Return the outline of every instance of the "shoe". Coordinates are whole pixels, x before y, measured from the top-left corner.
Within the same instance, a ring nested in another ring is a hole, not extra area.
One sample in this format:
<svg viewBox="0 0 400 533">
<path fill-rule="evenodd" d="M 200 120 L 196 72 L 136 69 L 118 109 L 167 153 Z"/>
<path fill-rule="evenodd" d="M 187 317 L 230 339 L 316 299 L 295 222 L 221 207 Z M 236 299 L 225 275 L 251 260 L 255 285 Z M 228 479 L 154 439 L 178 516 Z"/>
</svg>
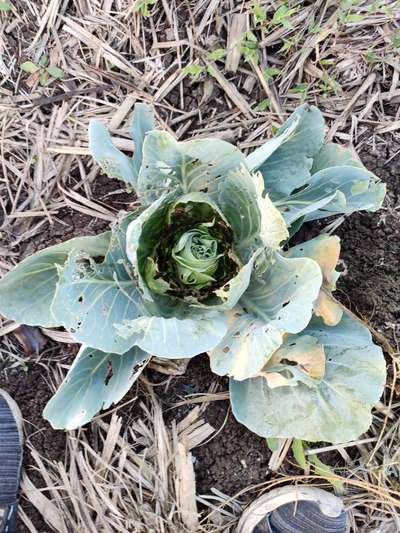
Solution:
<svg viewBox="0 0 400 533">
<path fill-rule="evenodd" d="M 0 533 L 16 533 L 16 519 L 18 503 L 18 493 L 22 461 L 23 447 L 23 434 L 22 415 L 15 401 L 4 391 L 0 389 Z"/>
<path fill-rule="evenodd" d="M 330 493 L 315 487 L 307 486 L 286 486 L 269 492 L 256 500 L 247 508 L 240 519 L 236 533 L 345 533 L 347 520 L 343 504 L 341 499 Z"/>
</svg>

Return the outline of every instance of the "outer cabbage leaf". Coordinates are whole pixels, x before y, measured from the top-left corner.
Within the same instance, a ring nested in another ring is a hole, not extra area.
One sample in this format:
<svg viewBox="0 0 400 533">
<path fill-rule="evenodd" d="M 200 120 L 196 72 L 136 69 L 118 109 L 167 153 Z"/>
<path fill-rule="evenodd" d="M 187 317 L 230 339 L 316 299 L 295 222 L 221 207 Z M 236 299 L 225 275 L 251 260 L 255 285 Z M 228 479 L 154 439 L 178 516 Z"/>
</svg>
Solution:
<svg viewBox="0 0 400 533">
<path fill-rule="evenodd" d="M 95 160 L 106 174 L 111 178 L 116 178 L 121 180 L 134 187 L 136 182 L 135 168 L 132 159 L 125 155 L 118 149 L 114 145 L 110 134 L 104 124 L 96 120 L 91 120 L 89 126 L 89 148 L 92 155 Z"/>
<path fill-rule="evenodd" d="M 317 262 L 321 269 L 324 283 L 328 288 L 334 289 L 339 275 L 335 270 L 340 254 L 340 237 L 323 233 L 314 238 L 290 248 L 285 254 L 286 257 L 294 258 L 307 257 L 312 259 Z"/>
<path fill-rule="evenodd" d="M 143 146 L 143 161 L 138 181 L 138 193 L 143 204 L 151 204 L 166 192 L 176 191 L 182 194 L 201 191 L 211 194 L 216 193 L 219 182 L 223 180 L 230 171 L 236 169 L 245 162 L 245 157 L 236 147 L 219 139 L 199 139 L 182 142 L 176 141 L 169 133 L 160 131 L 152 131 L 146 136 Z"/>
<path fill-rule="evenodd" d="M 266 323 L 253 315 L 247 314 L 242 315 L 238 314 L 233 314 L 233 322 L 227 334 L 218 345 L 210 353 L 210 363 L 212 371 L 219 375 L 226 375 L 234 377 L 237 380 L 243 380 L 255 375 L 262 369 L 272 355 L 282 343 L 282 334 L 277 328 Z"/>
<path fill-rule="evenodd" d="M 322 276 L 320 268 L 316 262 L 308 258 L 285 258 L 277 252 L 273 252 L 270 258 L 270 263 L 262 274 L 254 275 L 247 290 L 239 302 L 247 311 L 254 314 L 272 326 L 283 332 L 298 333 L 307 325 L 311 318 L 314 301 L 317 297 L 322 283 Z"/>
<path fill-rule="evenodd" d="M 300 382 L 312 387 L 318 385 L 325 372 L 325 361 L 326 359 L 323 345 L 319 343 L 317 339 L 309 335 L 300 334 L 295 337 L 291 336 L 291 343 L 284 343 L 272 356 L 258 375 L 253 377 L 263 376 L 266 380 L 269 388 L 274 388 L 284 386 L 295 386 Z"/>
<path fill-rule="evenodd" d="M 225 314 L 214 311 L 193 311 L 185 318 L 179 319 L 174 317 L 170 318 L 165 318 L 157 316 L 145 316 L 132 320 L 127 320 L 115 325 L 119 335 L 128 342 L 136 345 L 150 354 L 155 356 L 172 359 L 181 358 L 189 358 L 212 349 L 219 343 L 226 333 L 227 329 L 227 323 Z"/>
<path fill-rule="evenodd" d="M 339 214 L 350 214 L 355 211 L 362 210 L 375 211 L 381 207 L 386 191 L 385 185 L 373 174 L 362 168 L 351 166 L 337 166 L 320 170 L 308 180 L 307 186 L 300 191 L 279 201 L 277 205 L 284 210 L 283 216 L 288 226 L 303 216 L 305 221 L 319 219 Z"/>
<path fill-rule="evenodd" d="M 93 157 L 102 169 L 109 177 L 120 179 L 135 188 L 142 162 L 142 152 L 145 135 L 150 131 L 155 129 L 155 123 L 152 107 L 142 103 L 137 103 L 135 106 L 130 132 L 135 144 L 135 150 L 133 159 L 125 155 L 118 149 L 114 145 L 110 134 L 105 125 L 95 119 L 91 121 L 89 127 L 89 148 Z"/>
<path fill-rule="evenodd" d="M 264 437 L 294 438 L 310 441 L 346 442 L 358 438 L 360 434 L 367 430 L 371 422 L 370 408 L 380 399 L 385 383 L 385 362 L 380 348 L 373 344 L 369 330 L 359 322 L 345 314 L 341 322 L 335 327 L 325 326 L 319 319 L 314 319 L 307 329 L 301 333 L 313 337 L 324 346 L 326 357 L 326 370 L 318 386 L 309 386 L 301 382 L 294 386 L 279 386 L 275 388 L 269 388 L 266 379 L 262 377 L 241 381 L 231 380 L 230 386 L 232 409 L 237 420 L 245 425 L 252 431 Z M 289 336 L 284 343 L 291 344 L 298 336 Z"/>
<path fill-rule="evenodd" d="M 135 176 L 135 182 L 139 174 L 142 163 L 143 155 L 143 145 L 146 134 L 150 131 L 155 130 L 156 126 L 155 123 L 153 110 L 151 106 L 143 103 L 138 103 L 135 105 L 132 123 L 130 129 L 131 136 L 134 141 L 135 148 L 133 160 L 133 165 Z"/>
<path fill-rule="evenodd" d="M 113 323 L 120 323 L 124 320 L 136 318 L 147 312 L 142 301 L 136 282 L 133 278 L 131 266 L 126 255 L 126 227 L 137 213 L 133 213 L 124 218 L 119 225 L 114 227 L 109 249 L 104 262 L 100 264 L 91 261 L 86 254 L 75 250 L 69 256 L 64 268 L 60 269 L 60 276 L 51 310 L 56 318 L 67 330 L 71 331 L 77 341 L 106 352 L 123 354 L 132 347 L 134 343 L 129 342 L 118 336 Z"/>
<path fill-rule="evenodd" d="M 77 342 L 91 345 L 101 351 L 123 354 L 135 344 L 122 338 L 117 335 L 114 324 L 119 323 L 126 319 L 136 318 L 146 312 L 136 282 L 126 276 L 122 279 L 118 278 L 114 268 L 105 264 L 99 265 L 88 260 L 87 256 L 79 252 L 72 252 L 69 257 L 64 267 L 60 272 L 60 276 L 51 310 L 55 317 L 66 329 L 72 333 Z"/>
<path fill-rule="evenodd" d="M 270 194 L 272 200 L 275 201 L 280 198 L 288 196 L 292 191 L 301 187 L 308 182 L 314 157 L 319 151 L 323 143 L 325 126 L 322 114 L 316 107 L 304 104 L 295 111 L 277 132 L 280 138 L 289 129 L 290 133 L 283 143 L 258 167 L 264 178 L 266 192 Z"/>
<path fill-rule="evenodd" d="M 311 171 L 312 175 L 323 169 L 338 166 L 352 166 L 360 168 L 365 168 L 355 152 L 351 149 L 334 143 L 328 143 L 323 145 L 314 159 Z"/>
<path fill-rule="evenodd" d="M 55 429 L 64 429 L 71 430 L 79 427 L 89 422 L 100 410 L 107 409 L 121 400 L 129 390 L 140 374 L 143 368 L 143 363 L 149 356 L 136 346 L 123 355 L 102 352 L 92 348 L 82 346 L 66 377 L 61 386 L 46 406 L 43 415 Z"/>
<path fill-rule="evenodd" d="M 298 126 L 301 118 L 301 114 L 298 114 L 291 122 L 289 126 L 284 129 L 283 126 L 276 136 L 268 140 L 261 146 L 249 154 L 246 158 L 246 164 L 250 171 L 258 170 L 274 152 L 284 143 L 290 138 Z"/>
<path fill-rule="evenodd" d="M 109 246 L 110 232 L 106 232 L 95 236 L 79 237 L 40 251 L 30 256 L 21 262 L 0 281 L 0 313 L 9 318 L 21 323 L 34 326 L 53 327 L 58 326 L 62 323 L 54 317 L 50 310 L 51 304 L 55 294 L 58 277 L 57 267 L 64 264 L 72 250 L 82 250 L 91 257 L 101 257 L 105 255 Z"/>
<path fill-rule="evenodd" d="M 321 269 L 323 276 L 323 284 L 317 299 L 314 303 L 314 314 L 322 318 L 325 324 L 332 326 L 337 325 L 341 320 L 343 313 L 342 307 L 333 297 L 331 293 L 336 288 L 336 284 L 339 274 L 335 269 L 340 255 L 340 241 L 339 237 L 326 234 L 322 234 L 317 237 L 289 249 L 285 255 L 288 257 L 308 257 L 317 262 Z"/>
</svg>

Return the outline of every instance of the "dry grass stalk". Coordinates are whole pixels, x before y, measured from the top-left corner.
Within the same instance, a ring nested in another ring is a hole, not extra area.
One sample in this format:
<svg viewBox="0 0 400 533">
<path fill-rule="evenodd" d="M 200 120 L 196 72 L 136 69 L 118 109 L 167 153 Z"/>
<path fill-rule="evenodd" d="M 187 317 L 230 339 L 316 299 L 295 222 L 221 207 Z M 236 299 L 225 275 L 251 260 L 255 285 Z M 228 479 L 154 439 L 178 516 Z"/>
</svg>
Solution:
<svg viewBox="0 0 400 533">
<path fill-rule="evenodd" d="M 67 432 L 66 462 L 55 463 L 39 455 L 36 450 L 32 450 L 35 467 L 43 478 L 46 489 L 37 489 L 25 473 L 22 488 L 23 495 L 37 508 L 53 531 L 63 533 L 74 531 L 104 533 L 132 531 L 136 533 L 152 531 L 169 533 L 216 532 L 222 530 L 207 518 L 200 526 L 196 497 L 195 478 L 191 450 L 209 438 L 215 430 L 202 420 L 200 407 L 196 407 L 180 422 L 168 429 L 164 423 L 161 408 L 152 393 L 148 405 L 143 405 L 143 417 L 126 426 L 117 412 L 113 413 L 109 422 L 99 419 L 92 423 L 91 432 L 83 431 Z M 21 518 L 31 531 L 37 532 L 27 516 L 21 512 Z"/>
<path fill-rule="evenodd" d="M 244 13 L 240 13 L 236 14 L 233 14 L 229 22 L 227 33 L 227 54 L 225 62 L 225 71 L 235 73 L 237 72 L 242 54 L 238 45 L 240 42 L 243 34 L 246 30 L 247 20 L 247 15 Z"/>
</svg>

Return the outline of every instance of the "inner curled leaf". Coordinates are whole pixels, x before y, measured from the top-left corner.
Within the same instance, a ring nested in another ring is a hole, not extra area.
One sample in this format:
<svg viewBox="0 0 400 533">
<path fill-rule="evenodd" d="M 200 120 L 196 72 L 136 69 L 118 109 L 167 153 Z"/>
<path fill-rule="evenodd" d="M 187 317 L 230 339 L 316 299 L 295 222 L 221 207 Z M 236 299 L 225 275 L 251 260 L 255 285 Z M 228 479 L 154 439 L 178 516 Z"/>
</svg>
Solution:
<svg viewBox="0 0 400 533">
<path fill-rule="evenodd" d="M 182 283 L 200 289 L 208 285 L 216 279 L 212 276 L 218 268 L 219 259 L 223 255 L 218 252 L 218 242 L 210 233 L 208 227 L 214 223 L 202 224 L 193 229 L 182 234 L 172 251 L 172 256 L 176 264 L 178 274 Z"/>
<path fill-rule="evenodd" d="M 220 302 L 215 292 L 233 279 L 241 267 L 233 249 L 233 232 L 222 214 L 212 200 L 205 193 L 191 193 L 167 204 L 164 212 L 157 210 L 144 225 L 142 234 L 139 240 L 139 254 L 143 259 L 143 270 L 145 282 L 152 292 L 183 300 L 190 304 L 201 304 L 212 305 Z M 147 237 L 147 225 L 152 227 L 151 235 L 154 245 L 148 246 L 150 241 Z M 151 224 L 154 217 L 158 224 Z"/>
</svg>

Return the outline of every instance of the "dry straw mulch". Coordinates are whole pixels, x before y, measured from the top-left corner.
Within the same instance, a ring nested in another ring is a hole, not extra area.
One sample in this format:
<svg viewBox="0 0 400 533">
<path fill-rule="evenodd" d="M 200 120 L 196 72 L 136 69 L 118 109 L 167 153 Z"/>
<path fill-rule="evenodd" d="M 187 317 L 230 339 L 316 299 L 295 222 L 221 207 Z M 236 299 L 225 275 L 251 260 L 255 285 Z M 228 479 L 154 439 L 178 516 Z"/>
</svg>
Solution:
<svg viewBox="0 0 400 533">
<path fill-rule="evenodd" d="M 330 127 L 329 138 L 361 148 L 400 139 L 400 63 L 400 2 L 383 0 L 310 1 L 158 0 L 45 0 L 41 2 L 10 0 L 10 10 L 0 13 L 0 162 L 0 272 L 5 273 L 15 264 L 19 256 L 46 228 L 54 226 L 65 208 L 111 223 L 117 209 L 97 200 L 92 192 L 99 169 L 88 156 L 87 127 L 91 117 L 107 122 L 119 147 L 130 153 L 134 147 L 128 135 L 129 118 L 134 101 L 152 102 L 160 124 L 181 139 L 196 135 L 217 136 L 238 144 L 244 151 L 260 145 L 302 100 L 320 105 Z M 93 425 L 96 442 L 89 442 L 84 431 L 68 433 L 65 464 L 56 464 L 32 450 L 32 457 L 48 488 L 39 492 L 24 478 L 23 493 L 40 509 L 53 531 L 212 531 L 232 529 L 242 506 L 235 500 L 216 493 L 213 500 L 201 498 L 204 518 L 197 518 L 190 448 L 210 436 L 211 428 L 202 423 L 198 409 L 192 418 L 167 429 L 155 396 L 150 393 L 141 419 L 124 426 L 117 410 L 107 424 L 101 417 Z M 375 412 L 372 429 L 366 437 L 348 446 L 327 447 L 319 451 L 338 451 L 348 467 L 339 473 L 345 486 L 353 531 L 399 531 L 399 404 L 395 401 L 398 352 L 396 337 L 382 341 L 388 354 L 390 376 L 385 400 Z M 10 333 L 18 326 L 5 320 L 0 322 L 1 368 L 25 364 L 24 357 Z M 283 442 L 270 461 L 278 474 L 262 486 L 245 489 L 253 494 L 285 482 L 326 482 L 319 476 L 279 476 L 279 469 L 286 456 L 288 442 Z M 40 72 L 26 73 L 19 66 L 27 60 L 37 64 L 45 54 L 49 63 L 62 69 L 64 77 L 40 85 Z M 57 341 L 69 341 L 59 332 L 44 331 Z M 37 530 L 24 512 L 22 517 L 29 531 Z M 57 365 L 39 361 L 57 374 Z"/>
</svg>

